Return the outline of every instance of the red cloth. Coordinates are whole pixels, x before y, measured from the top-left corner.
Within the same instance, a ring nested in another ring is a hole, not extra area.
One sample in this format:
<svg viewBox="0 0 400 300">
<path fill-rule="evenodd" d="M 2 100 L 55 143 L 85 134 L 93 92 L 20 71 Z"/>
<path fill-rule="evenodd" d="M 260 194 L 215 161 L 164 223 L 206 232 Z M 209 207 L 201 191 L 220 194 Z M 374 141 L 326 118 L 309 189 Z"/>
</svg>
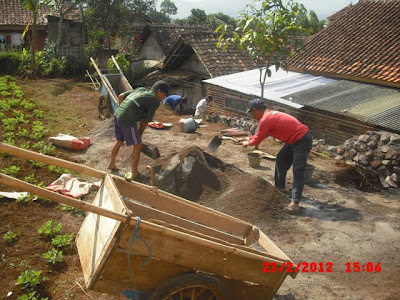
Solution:
<svg viewBox="0 0 400 300">
<path fill-rule="evenodd" d="M 258 145 L 267 137 L 271 136 L 284 142 L 288 144 L 293 144 L 304 136 L 309 130 L 307 126 L 303 124 L 294 117 L 290 115 L 286 114 L 282 112 L 270 110 L 266 110 L 263 115 L 259 123 L 259 129 L 256 135 L 249 137 L 249 146 Z"/>
</svg>

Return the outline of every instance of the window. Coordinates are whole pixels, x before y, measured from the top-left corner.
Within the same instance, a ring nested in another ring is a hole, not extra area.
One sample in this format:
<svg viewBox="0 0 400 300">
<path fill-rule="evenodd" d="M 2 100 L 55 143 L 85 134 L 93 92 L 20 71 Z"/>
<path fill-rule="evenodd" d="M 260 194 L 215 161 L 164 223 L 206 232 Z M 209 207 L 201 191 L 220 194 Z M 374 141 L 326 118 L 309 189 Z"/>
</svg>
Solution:
<svg viewBox="0 0 400 300">
<path fill-rule="evenodd" d="M 224 106 L 225 109 L 232 110 L 238 112 L 243 112 L 245 113 L 248 107 L 248 101 L 246 100 L 244 100 L 234 97 L 228 95 L 227 97 L 226 95 Z"/>
</svg>

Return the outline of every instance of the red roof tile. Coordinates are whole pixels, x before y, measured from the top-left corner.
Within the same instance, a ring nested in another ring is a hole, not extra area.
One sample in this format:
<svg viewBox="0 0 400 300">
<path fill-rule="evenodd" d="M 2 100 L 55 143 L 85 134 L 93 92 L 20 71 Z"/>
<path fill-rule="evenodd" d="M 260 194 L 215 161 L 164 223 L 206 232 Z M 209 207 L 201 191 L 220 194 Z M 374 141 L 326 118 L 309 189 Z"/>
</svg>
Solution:
<svg viewBox="0 0 400 300">
<path fill-rule="evenodd" d="M 0 25 L 16 25 L 25 26 L 32 17 L 32 13 L 30 11 L 23 7 L 20 0 L 0 0 L 0 11 L 2 12 L 0 15 Z M 46 16 L 49 15 L 59 17 L 59 14 L 54 10 L 48 6 L 44 5 L 39 9 L 37 24 L 40 25 L 46 25 L 47 21 Z M 81 21 L 79 10 L 73 9 L 67 14 L 66 19 L 76 21 Z"/>
<path fill-rule="evenodd" d="M 400 75 L 400 1 L 395 0 L 389 1 L 377 1 L 367 0 L 350 7 L 333 23 L 317 34 L 305 45 L 305 49 L 290 60 L 290 70 L 303 72 L 316 71 L 324 75 L 333 76 L 339 74 L 348 78 L 361 81 L 380 80 L 382 84 L 392 85 L 399 81 Z"/>
</svg>

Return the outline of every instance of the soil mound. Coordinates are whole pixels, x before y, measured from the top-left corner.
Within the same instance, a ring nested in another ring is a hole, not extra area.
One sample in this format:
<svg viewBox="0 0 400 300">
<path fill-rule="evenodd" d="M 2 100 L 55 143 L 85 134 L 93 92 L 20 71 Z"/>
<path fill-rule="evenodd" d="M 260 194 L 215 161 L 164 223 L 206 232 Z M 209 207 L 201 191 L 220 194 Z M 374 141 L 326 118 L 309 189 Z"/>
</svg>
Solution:
<svg viewBox="0 0 400 300">
<path fill-rule="evenodd" d="M 152 167 L 156 174 L 156 184 L 158 188 L 168 192 L 234 216 L 253 224 L 261 222 L 267 219 L 278 220 L 285 219 L 287 216 L 283 209 L 289 202 L 285 196 L 269 183 L 262 178 L 246 173 L 235 167 L 225 163 L 217 158 L 212 156 L 195 146 L 191 146 L 179 152 L 173 153 L 166 157 L 156 160 Z M 149 179 L 147 176 L 142 182 L 149 183 Z"/>
</svg>

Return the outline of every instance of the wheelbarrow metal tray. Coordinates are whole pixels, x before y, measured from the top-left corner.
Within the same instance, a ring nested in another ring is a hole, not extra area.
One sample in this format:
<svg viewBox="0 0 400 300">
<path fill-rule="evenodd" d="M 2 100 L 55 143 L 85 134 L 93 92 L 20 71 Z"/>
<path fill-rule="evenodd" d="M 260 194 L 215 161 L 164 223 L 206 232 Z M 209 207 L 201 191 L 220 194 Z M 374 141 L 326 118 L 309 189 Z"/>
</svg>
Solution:
<svg viewBox="0 0 400 300">
<path fill-rule="evenodd" d="M 92 204 L 124 214 L 131 210 L 134 216 L 140 217 L 141 221 L 138 232 L 140 236 L 151 248 L 151 258 L 145 266 L 141 266 L 149 256 L 149 249 L 140 240 L 132 241 L 135 226 L 130 223 L 125 223 L 90 212 L 85 218 L 76 240 L 87 288 L 114 295 L 120 295 L 125 289 L 133 289 L 129 274 L 130 270 L 133 272 L 137 290 L 150 291 L 167 279 L 182 273 L 197 271 L 213 274 L 224 282 L 229 288 L 236 289 L 240 299 L 271 299 L 287 276 L 288 272 L 263 273 L 263 262 L 275 262 L 278 268 L 290 260 L 263 232 L 250 224 L 230 216 L 149 186 L 134 182 L 128 182 L 119 177 L 107 175 Z M 259 251 L 247 246 L 257 240 L 265 251 Z M 127 259 L 128 248 L 130 243 L 130 266 Z M 296 273 L 289 273 L 294 277 Z"/>
</svg>

